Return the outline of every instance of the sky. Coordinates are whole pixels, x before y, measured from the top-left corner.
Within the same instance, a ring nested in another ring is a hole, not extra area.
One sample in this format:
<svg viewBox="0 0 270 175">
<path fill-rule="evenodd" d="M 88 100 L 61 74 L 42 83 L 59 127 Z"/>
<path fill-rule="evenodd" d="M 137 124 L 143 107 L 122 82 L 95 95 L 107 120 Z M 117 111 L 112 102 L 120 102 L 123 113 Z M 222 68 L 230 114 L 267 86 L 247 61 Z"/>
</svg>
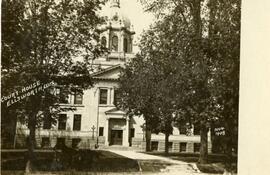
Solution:
<svg viewBox="0 0 270 175">
<path fill-rule="evenodd" d="M 144 12 L 143 7 L 140 2 L 137 1 L 139 0 L 120 0 L 120 7 L 123 13 L 130 19 L 131 23 L 134 27 L 134 29 L 136 33 L 134 37 L 135 41 L 135 42 L 139 40 L 138 39 L 143 30 L 147 30 L 149 26 L 154 20 L 154 16 L 150 13 Z M 108 2 L 104 8 L 103 6 L 102 14 L 108 14 L 109 12 L 109 8 L 110 2 Z"/>
</svg>

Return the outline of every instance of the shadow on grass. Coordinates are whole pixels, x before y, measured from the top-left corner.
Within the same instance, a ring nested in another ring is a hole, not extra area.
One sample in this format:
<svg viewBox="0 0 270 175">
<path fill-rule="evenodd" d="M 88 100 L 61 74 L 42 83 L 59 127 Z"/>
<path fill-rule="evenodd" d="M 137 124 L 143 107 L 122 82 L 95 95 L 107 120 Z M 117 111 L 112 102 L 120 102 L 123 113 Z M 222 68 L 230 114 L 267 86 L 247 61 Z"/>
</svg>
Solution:
<svg viewBox="0 0 270 175">
<path fill-rule="evenodd" d="M 146 154 L 161 156 L 170 158 L 176 160 L 178 160 L 190 163 L 194 163 L 198 162 L 199 157 L 199 153 L 181 153 L 173 152 L 175 153 L 170 153 L 167 155 L 166 156 L 164 152 L 146 152 Z M 223 154 L 209 154 L 208 157 L 208 162 L 211 163 L 222 163 L 226 162 L 226 156 Z M 232 162 L 235 163 L 237 162 L 237 157 L 233 157 L 233 158 Z"/>
<path fill-rule="evenodd" d="M 173 164 L 163 161 L 159 160 L 138 160 L 141 168 L 142 172 L 159 172 L 162 170 L 160 169 L 164 169 L 168 166 L 173 165 Z"/>
<path fill-rule="evenodd" d="M 147 152 L 147 154 L 166 157 L 173 159 L 173 160 L 177 160 L 189 163 L 196 163 L 199 170 L 204 173 L 214 173 L 212 174 L 219 173 L 223 173 L 224 171 L 226 160 L 227 160 L 226 155 L 222 154 L 209 154 L 208 157 L 208 163 L 206 164 L 201 164 L 197 163 L 199 159 L 199 153 L 170 153 L 167 155 L 166 156 L 164 152 Z M 232 170 L 233 172 L 237 172 L 237 158 L 235 155 L 232 160 Z"/>
<path fill-rule="evenodd" d="M 35 171 L 48 171 L 52 172 L 57 171 L 68 171 L 72 170 L 76 171 L 105 172 L 135 172 L 139 171 L 139 167 L 137 161 L 132 159 L 127 158 L 107 151 L 95 150 L 80 150 L 72 153 L 54 152 L 55 151 L 47 152 L 36 152 L 36 159 L 34 162 L 33 167 Z M 5 152 L 1 157 L 1 169 L 7 171 L 24 171 L 26 166 L 27 159 L 26 152 L 19 152 L 21 153 L 15 152 L 11 153 Z"/>
<path fill-rule="evenodd" d="M 198 164 L 197 162 L 197 166 L 200 171 L 204 173 L 211 173 L 215 174 L 216 173 L 223 174 L 224 172 L 224 165 L 220 163 L 212 164 Z"/>
</svg>

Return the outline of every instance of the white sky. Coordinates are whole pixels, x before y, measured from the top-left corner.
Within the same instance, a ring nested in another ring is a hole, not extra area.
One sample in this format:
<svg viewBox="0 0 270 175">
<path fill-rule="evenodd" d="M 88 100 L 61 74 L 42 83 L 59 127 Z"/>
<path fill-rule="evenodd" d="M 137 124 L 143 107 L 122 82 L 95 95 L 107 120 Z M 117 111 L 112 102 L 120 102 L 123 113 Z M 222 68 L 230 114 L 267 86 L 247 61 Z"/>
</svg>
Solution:
<svg viewBox="0 0 270 175">
<path fill-rule="evenodd" d="M 142 32 L 144 30 L 148 29 L 149 25 L 154 21 L 154 17 L 152 14 L 145 12 L 144 13 L 143 6 L 136 0 L 120 0 L 120 7 L 122 12 L 130 19 L 131 23 L 134 27 L 134 29 L 136 33 L 134 39 L 135 39 L 135 43 L 138 39 L 138 38 Z M 109 11 L 110 0 L 103 9 L 102 12 L 103 10 L 102 14 L 107 14 Z"/>
</svg>

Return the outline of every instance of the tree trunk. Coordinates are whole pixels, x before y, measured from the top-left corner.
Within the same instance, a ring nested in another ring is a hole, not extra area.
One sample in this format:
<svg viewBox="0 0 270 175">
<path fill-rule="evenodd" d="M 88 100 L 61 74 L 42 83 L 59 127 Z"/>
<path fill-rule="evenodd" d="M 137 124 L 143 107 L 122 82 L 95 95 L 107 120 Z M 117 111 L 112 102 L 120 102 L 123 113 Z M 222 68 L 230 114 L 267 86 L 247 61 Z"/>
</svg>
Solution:
<svg viewBox="0 0 270 175">
<path fill-rule="evenodd" d="M 146 150 L 147 152 L 151 151 L 151 130 L 149 129 L 147 129 L 145 133 L 146 139 Z"/>
<path fill-rule="evenodd" d="M 217 6 L 217 0 L 209 0 L 208 7 L 210 11 L 209 13 L 209 17 L 208 32 L 209 33 L 208 36 L 210 40 L 212 40 L 214 36 L 215 28 L 214 29 L 215 19 L 217 9 L 216 4 Z"/>
<path fill-rule="evenodd" d="M 35 160 L 35 156 L 34 152 L 35 146 L 35 137 L 36 121 L 36 113 L 32 113 L 31 115 L 30 113 L 28 125 L 29 125 L 29 131 L 30 131 L 27 145 L 28 147 L 28 159 L 26 167 L 26 173 L 28 173 L 32 171 L 33 171 L 33 163 Z"/>
<path fill-rule="evenodd" d="M 149 126 L 147 119 L 146 122 L 145 131 L 146 145 L 146 152 L 152 151 L 151 150 L 151 130 Z"/>
<path fill-rule="evenodd" d="M 200 151 L 199 163 L 202 164 L 203 164 L 207 163 L 208 151 L 208 130 L 205 124 L 201 124 L 200 137 L 201 138 Z"/>
<path fill-rule="evenodd" d="M 165 133 L 165 155 L 167 156 L 169 153 L 169 137 L 170 135 L 168 131 Z"/>
<path fill-rule="evenodd" d="M 230 122 L 230 119 L 226 119 L 228 120 L 225 123 L 225 132 L 226 144 L 226 148 L 225 152 L 226 156 L 225 168 L 227 172 L 231 172 L 232 170 L 232 165 L 231 167 L 232 163 L 232 132 L 233 128 L 229 126 L 233 126 L 232 122 Z"/>
<path fill-rule="evenodd" d="M 1 144 L 2 148 L 8 148 L 8 149 L 12 147 L 14 148 L 15 142 L 16 128 L 16 124 L 17 120 L 16 113 L 15 114 L 13 110 L 11 105 L 10 109 L 3 105 L 5 105 L 6 104 L 2 104 L 1 109 Z"/>
<path fill-rule="evenodd" d="M 195 32 L 196 40 L 198 43 L 197 49 L 201 49 L 199 48 L 202 37 L 202 28 L 201 11 L 201 0 L 195 0 L 191 3 L 193 4 L 192 12 L 194 27 Z"/>
</svg>

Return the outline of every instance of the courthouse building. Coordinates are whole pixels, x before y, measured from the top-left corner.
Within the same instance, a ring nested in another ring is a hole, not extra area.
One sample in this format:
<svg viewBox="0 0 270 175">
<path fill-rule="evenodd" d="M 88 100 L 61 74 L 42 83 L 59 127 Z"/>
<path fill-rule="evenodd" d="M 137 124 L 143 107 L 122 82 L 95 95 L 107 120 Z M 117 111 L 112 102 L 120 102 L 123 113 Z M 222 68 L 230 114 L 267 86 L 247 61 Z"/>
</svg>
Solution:
<svg viewBox="0 0 270 175">
<path fill-rule="evenodd" d="M 111 0 L 110 5 L 110 13 L 107 24 L 99 28 L 100 32 L 101 43 L 109 49 L 110 53 L 102 56 L 94 61 L 94 65 L 99 68 L 92 74 L 95 83 L 93 87 L 83 92 L 83 95 L 77 94 L 68 96 L 66 104 L 60 104 L 67 107 L 74 107 L 78 110 L 60 113 L 58 121 L 55 126 L 49 127 L 45 122 L 42 127 L 36 131 L 36 135 L 37 147 L 42 148 L 53 148 L 59 141 L 70 147 L 85 149 L 93 149 L 98 145 L 99 148 L 112 148 L 114 147 L 128 149 L 141 150 L 145 150 L 144 118 L 139 116 L 126 117 L 126 113 L 116 108 L 115 104 L 117 101 L 117 90 L 119 86 L 118 80 L 122 66 L 127 62 L 134 58 L 133 47 L 133 40 L 135 33 L 131 22 L 127 16 L 122 13 L 120 6 L 120 0 Z M 173 133 L 169 138 L 169 147 L 170 151 L 179 152 L 199 152 L 200 142 L 199 130 L 194 127 L 188 135 L 184 126 L 179 128 L 174 127 Z M 165 134 L 152 134 L 151 139 L 151 149 L 154 151 L 164 151 L 165 147 Z M 25 146 L 26 138 L 29 130 L 18 122 L 16 133 L 16 147 L 21 147 Z M 210 132 L 209 135 L 209 152 L 211 150 Z"/>
</svg>

